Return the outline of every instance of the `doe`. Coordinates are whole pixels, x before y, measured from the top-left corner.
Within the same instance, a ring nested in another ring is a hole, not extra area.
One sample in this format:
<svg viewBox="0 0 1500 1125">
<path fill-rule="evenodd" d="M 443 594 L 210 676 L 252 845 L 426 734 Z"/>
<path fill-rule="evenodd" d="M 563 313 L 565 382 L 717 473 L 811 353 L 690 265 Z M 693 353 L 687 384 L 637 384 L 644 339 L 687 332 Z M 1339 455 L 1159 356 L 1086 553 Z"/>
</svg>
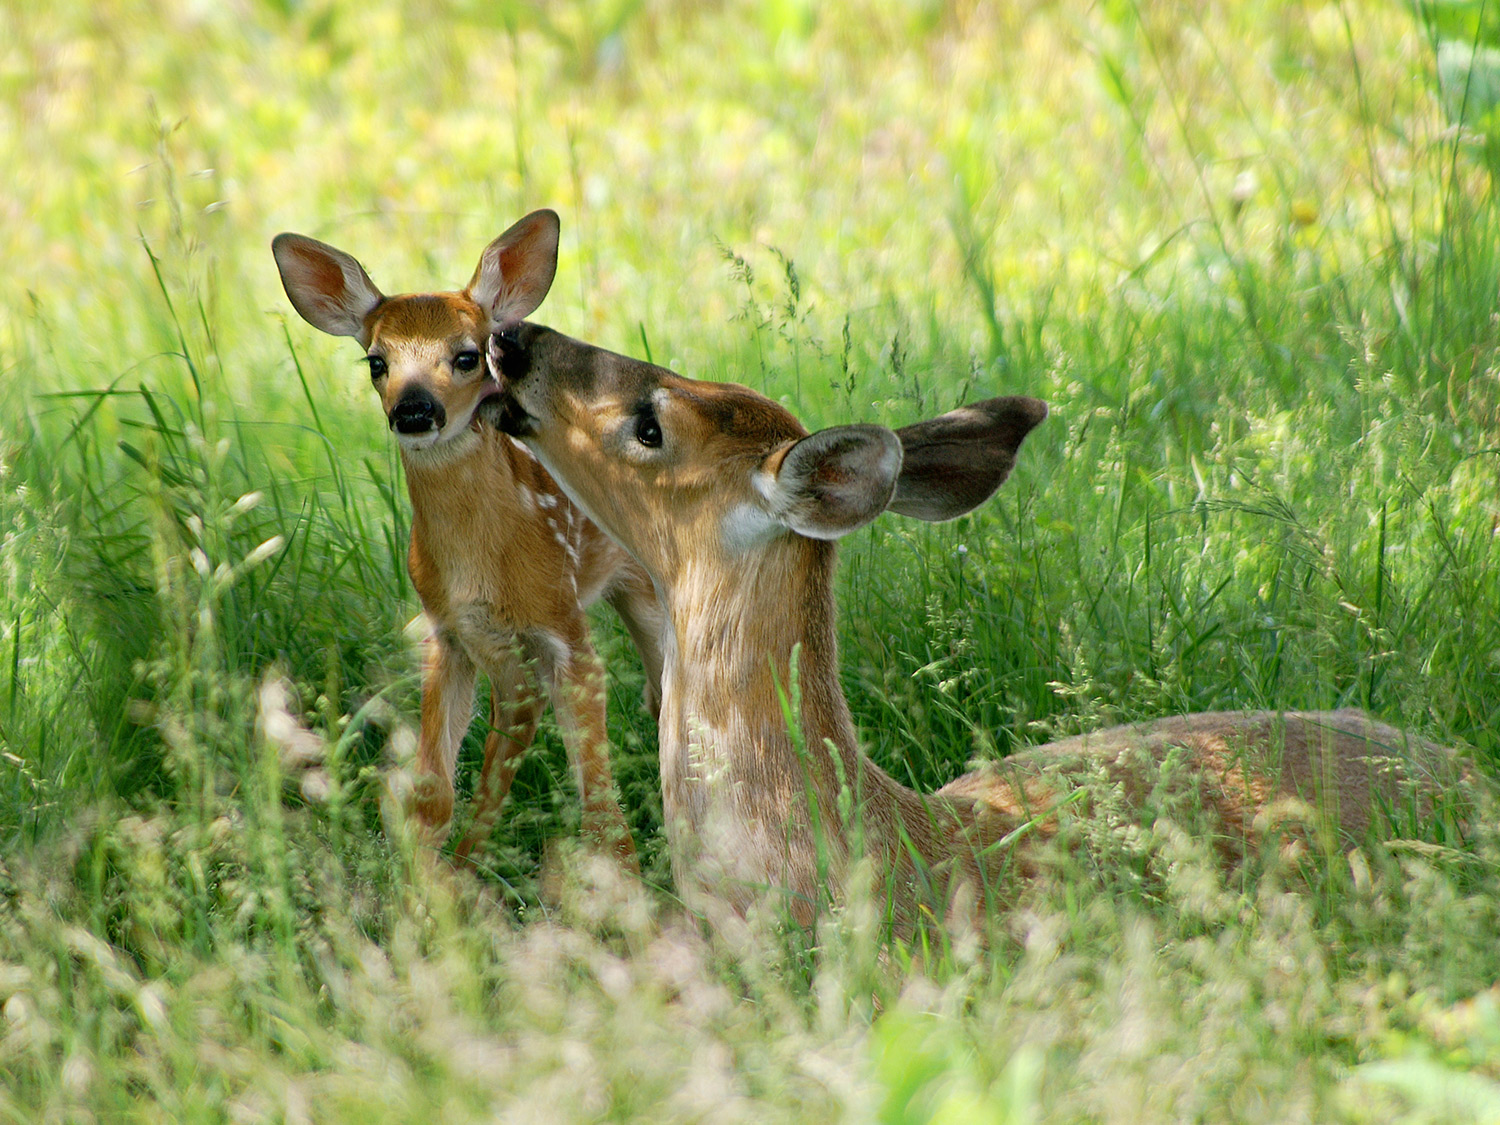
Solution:
<svg viewBox="0 0 1500 1125">
<path fill-rule="evenodd" d="M 699 906 L 744 911 L 769 887 L 783 892 L 795 917 L 809 919 L 815 903 L 861 852 L 870 859 L 894 929 L 907 933 L 928 910 L 940 917 L 973 908 L 1031 864 L 1025 840 L 1067 790 L 1057 765 L 1082 759 L 1121 779 L 1126 796 L 1147 797 L 1140 780 L 1173 751 L 1222 840 L 1243 849 L 1261 813 L 1288 796 L 1316 804 L 1352 835 L 1368 829 L 1382 787 L 1393 786 L 1385 761 L 1408 755 L 1419 769 L 1444 764 L 1447 753 L 1353 711 L 1201 714 L 1118 728 L 1021 753 L 924 796 L 900 784 L 862 753 L 839 680 L 834 601 L 835 540 L 889 509 L 927 520 L 949 519 L 986 499 L 1007 476 L 1023 439 L 1048 413 L 1044 403 L 1027 397 L 996 398 L 896 432 L 869 424 L 840 426 L 809 434 L 786 408 L 744 387 L 698 381 L 581 343 L 537 324 L 491 339 L 488 354 L 503 393 L 484 408 L 506 432 L 521 437 L 589 516 L 639 559 L 657 586 L 666 612 L 660 732 L 661 781 L 674 876 Z"/>
</svg>

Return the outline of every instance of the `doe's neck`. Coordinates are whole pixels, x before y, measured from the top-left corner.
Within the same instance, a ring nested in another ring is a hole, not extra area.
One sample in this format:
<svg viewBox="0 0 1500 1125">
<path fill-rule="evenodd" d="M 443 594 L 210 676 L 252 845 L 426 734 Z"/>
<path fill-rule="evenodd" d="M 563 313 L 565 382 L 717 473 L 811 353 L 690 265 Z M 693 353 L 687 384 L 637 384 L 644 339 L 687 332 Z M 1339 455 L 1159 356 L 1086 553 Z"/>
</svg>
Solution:
<svg viewBox="0 0 1500 1125">
<path fill-rule="evenodd" d="M 684 721 L 718 730 L 732 726 L 789 741 L 782 701 L 793 697 L 792 657 L 797 653 L 796 690 L 801 698 L 801 732 L 804 745 L 819 755 L 829 739 L 844 753 L 853 753 L 856 734 L 839 681 L 833 584 L 836 545 L 790 533 L 745 556 L 683 561 L 663 597 L 669 620 L 669 685 Z"/>
</svg>

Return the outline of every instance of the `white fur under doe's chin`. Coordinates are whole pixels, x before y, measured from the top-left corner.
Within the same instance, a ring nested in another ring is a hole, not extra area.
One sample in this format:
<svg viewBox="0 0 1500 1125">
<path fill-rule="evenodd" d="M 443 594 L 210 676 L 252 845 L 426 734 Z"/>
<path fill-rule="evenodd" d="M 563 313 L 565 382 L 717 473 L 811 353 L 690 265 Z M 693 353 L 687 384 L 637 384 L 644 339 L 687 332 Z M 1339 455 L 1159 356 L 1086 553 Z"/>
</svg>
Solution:
<svg viewBox="0 0 1500 1125">
<path fill-rule="evenodd" d="M 724 546 L 728 554 L 739 555 L 759 547 L 768 540 L 786 531 L 785 526 L 774 518 L 759 505 L 748 502 L 740 502 L 733 507 L 721 518 L 720 527 Z"/>
</svg>

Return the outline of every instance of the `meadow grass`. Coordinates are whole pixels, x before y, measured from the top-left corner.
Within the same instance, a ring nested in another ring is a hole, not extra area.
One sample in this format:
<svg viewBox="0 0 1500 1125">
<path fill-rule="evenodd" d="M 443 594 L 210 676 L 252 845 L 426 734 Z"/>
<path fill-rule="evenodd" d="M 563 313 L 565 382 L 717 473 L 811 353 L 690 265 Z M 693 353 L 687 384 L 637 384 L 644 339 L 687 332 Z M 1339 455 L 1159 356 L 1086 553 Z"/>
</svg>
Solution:
<svg viewBox="0 0 1500 1125">
<path fill-rule="evenodd" d="M 1119 796 L 1098 779 L 1081 840 L 987 935 L 921 951 L 882 946 L 876 905 L 855 898 L 795 932 L 774 911 L 708 934 L 673 897 L 640 668 L 614 619 L 598 614 L 621 793 L 648 872 L 644 895 L 574 856 L 545 895 L 538 875 L 548 840 L 576 835 L 579 808 L 551 725 L 522 770 L 478 879 L 446 875 L 382 814 L 383 779 L 410 748 L 418 695 L 401 471 L 353 344 L 323 338 L 291 314 L 268 251 L 275 232 L 296 229 L 350 250 L 387 292 L 461 286 L 485 242 L 534 206 L 556 206 L 565 226 L 558 282 L 537 320 L 696 377 L 737 380 L 784 400 L 812 427 L 857 419 L 903 424 L 986 394 L 1033 393 L 1053 405 L 997 500 L 950 525 L 882 521 L 846 542 L 840 581 L 844 683 L 871 755 L 923 790 L 1016 746 L 1121 720 L 1206 708 L 1358 706 L 1493 763 L 1500 752 L 1500 214 L 1494 187 L 1495 16 L 1481 4 L 1073 3 L 431 3 L 259 0 L 220 4 L 61 1 L 0 8 L 0 813 L 0 1117 L 26 1121 L 788 1120 L 921 1121 L 1493 1120 L 1500 1116 L 1500 849 L 1492 815 L 1457 831 L 1439 814 L 1407 816 L 1402 843 L 1222 875 L 1205 841 L 1166 818 L 1143 828 L 1110 813 Z"/>
</svg>

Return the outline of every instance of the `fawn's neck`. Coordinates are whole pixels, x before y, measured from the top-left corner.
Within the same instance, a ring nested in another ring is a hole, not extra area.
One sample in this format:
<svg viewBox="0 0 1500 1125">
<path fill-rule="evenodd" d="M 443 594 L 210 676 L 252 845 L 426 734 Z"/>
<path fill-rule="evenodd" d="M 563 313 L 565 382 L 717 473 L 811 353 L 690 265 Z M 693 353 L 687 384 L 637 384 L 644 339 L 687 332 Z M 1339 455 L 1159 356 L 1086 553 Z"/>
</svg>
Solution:
<svg viewBox="0 0 1500 1125">
<path fill-rule="evenodd" d="M 466 606 L 483 604 L 499 619 L 517 626 L 552 620 L 554 593 L 562 583 L 573 583 L 581 601 L 595 592 L 578 573 L 585 564 L 590 573 L 608 568 L 583 545 L 579 519 L 532 457 L 510 438 L 487 428 L 467 432 L 437 448 L 401 452 L 413 512 L 408 567 L 427 614 L 442 626 Z"/>
<path fill-rule="evenodd" d="M 399 450 L 415 520 L 452 522 L 468 520 L 491 504 L 493 498 L 472 489 L 493 487 L 497 482 L 504 483 L 507 494 L 513 486 L 514 475 L 511 462 L 501 444 L 515 444 L 509 439 L 488 427 L 467 429 L 448 441 L 435 446 L 413 450 L 401 446 Z"/>
</svg>

